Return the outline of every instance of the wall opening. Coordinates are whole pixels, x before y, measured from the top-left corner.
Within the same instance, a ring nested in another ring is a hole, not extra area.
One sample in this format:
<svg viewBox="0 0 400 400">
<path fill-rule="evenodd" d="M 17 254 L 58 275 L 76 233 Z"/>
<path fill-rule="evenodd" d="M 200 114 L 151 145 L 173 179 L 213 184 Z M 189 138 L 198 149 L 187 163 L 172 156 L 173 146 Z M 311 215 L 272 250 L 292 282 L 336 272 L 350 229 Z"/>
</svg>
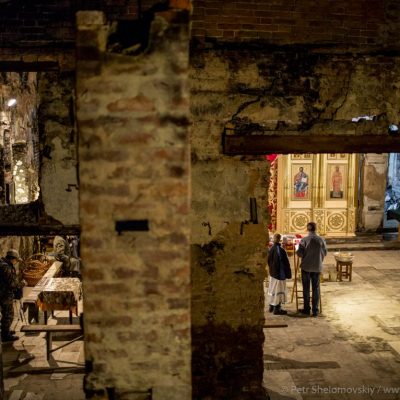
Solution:
<svg viewBox="0 0 400 400">
<path fill-rule="evenodd" d="M 39 197 L 39 168 L 40 164 L 39 155 L 39 132 L 37 119 L 38 107 L 37 72 L 3 72 L 0 76 L 0 158 L 1 165 L 0 176 L 0 205 L 25 204 L 36 201 Z"/>
</svg>

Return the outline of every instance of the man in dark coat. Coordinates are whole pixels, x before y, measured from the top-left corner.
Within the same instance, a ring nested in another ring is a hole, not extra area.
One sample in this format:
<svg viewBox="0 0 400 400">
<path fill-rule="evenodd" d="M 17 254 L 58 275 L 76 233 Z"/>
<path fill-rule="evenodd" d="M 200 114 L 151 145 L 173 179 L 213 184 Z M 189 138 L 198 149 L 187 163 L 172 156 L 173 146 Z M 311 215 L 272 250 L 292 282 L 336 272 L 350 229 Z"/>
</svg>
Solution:
<svg viewBox="0 0 400 400">
<path fill-rule="evenodd" d="M 323 267 L 323 261 L 327 253 L 326 241 L 316 233 L 316 222 L 309 222 L 307 225 L 308 236 L 302 238 L 296 253 L 298 256 L 302 258 L 300 265 L 302 277 L 304 309 L 300 310 L 301 313 L 310 316 L 310 281 L 312 288 L 312 313 L 313 317 L 317 317 L 319 313 L 320 283 L 320 277 Z"/>
<path fill-rule="evenodd" d="M 268 289 L 269 303 L 269 312 L 273 311 L 275 315 L 282 315 L 287 314 L 287 311 L 281 309 L 281 304 L 286 302 L 287 293 L 286 286 L 286 279 L 292 278 L 290 264 L 286 251 L 280 245 L 281 235 L 277 233 L 274 236 L 274 243 L 270 250 L 268 255 L 269 277 L 269 285 Z"/>
<path fill-rule="evenodd" d="M 14 309 L 13 305 L 14 293 L 18 286 L 18 281 L 16 271 L 14 265 L 18 263 L 20 259 L 18 251 L 11 248 L 7 253 L 5 258 L 0 259 L 0 292 L 1 314 L 1 338 L 2 342 L 8 342 L 17 340 L 19 336 L 15 336 L 10 330 L 14 315 Z"/>
</svg>

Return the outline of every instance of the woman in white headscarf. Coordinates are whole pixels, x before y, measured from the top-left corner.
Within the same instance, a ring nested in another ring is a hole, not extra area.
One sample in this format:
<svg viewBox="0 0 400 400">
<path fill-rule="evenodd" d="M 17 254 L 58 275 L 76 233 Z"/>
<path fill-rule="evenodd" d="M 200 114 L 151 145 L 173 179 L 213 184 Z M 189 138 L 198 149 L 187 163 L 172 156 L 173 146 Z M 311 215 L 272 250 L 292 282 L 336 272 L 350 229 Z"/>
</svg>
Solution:
<svg viewBox="0 0 400 400">
<path fill-rule="evenodd" d="M 269 298 L 269 312 L 272 312 L 276 315 L 283 315 L 287 314 L 287 311 L 281 308 L 281 304 L 286 303 L 287 298 L 286 279 L 291 279 L 291 274 L 290 263 L 286 251 L 282 249 L 280 244 L 281 236 L 279 233 L 275 233 L 273 239 L 274 243 L 268 254 L 269 278 L 268 296 Z"/>
</svg>

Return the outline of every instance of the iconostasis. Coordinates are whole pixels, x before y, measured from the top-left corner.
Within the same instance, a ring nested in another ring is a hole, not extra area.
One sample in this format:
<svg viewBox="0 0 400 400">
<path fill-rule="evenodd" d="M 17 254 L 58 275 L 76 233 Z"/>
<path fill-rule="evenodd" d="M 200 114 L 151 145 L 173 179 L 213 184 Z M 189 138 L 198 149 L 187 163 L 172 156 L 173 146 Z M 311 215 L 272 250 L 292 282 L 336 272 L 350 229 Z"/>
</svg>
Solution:
<svg viewBox="0 0 400 400">
<path fill-rule="evenodd" d="M 282 155 L 278 157 L 277 172 L 277 196 L 276 231 L 293 234 L 306 232 L 307 223 L 313 221 L 317 223 L 319 233 L 328 236 L 355 236 L 356 200 L 357 154 L 293 154 L 291 155 Z"/>
</svg>

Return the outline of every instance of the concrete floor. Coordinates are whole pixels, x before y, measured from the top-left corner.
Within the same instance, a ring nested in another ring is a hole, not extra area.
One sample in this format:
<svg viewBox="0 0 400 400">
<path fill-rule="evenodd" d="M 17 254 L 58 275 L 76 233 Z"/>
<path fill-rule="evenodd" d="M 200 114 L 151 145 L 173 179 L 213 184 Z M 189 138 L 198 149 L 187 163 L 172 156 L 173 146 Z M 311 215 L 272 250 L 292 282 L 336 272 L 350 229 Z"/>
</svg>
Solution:
<svg viewBox="0 0 400 400">
<path fill-rule="evenodd" d="M 265 329 L 266 337 L 264 351 L 265 364 L 264 383 L 272 400 L 282 399 L 319 399 L 323 400 L 352 399 L 396 400 L 400 398 L 400 250 L 388 251 L 354 251 L 353 277 L 352 281 L 335 282 L 335 261 L 331 252 L 325 260 L 325 282 L 321 284 L 323 314 L 317 318 L 307 317 L 297 314 L 295 303 L 288 303 L 285 308 L 289 311 L 287 316 L 275 316 L 266 312 L 266 324 L 288 323 L 288 328 Z M 294 284 L 292 280 L 288 281 L 289 295 Z M 329 282 L 329 271 L 332 278 Z"/>
<path fill-rule="evenodd" d="M 290 313 L 286 316 L 275 316 L 266 312 L 266 324 L 288 323 L 288 328 L 265 329 L 265 363 L 264 384 L 272 400 L 307 399 L 319 400 L 356 399 L 391 400 L 400 399 L 400 250 L 354 251 L 353 281 L 334 282 L 335 261 L 331 252 L 325 260 L 325 282 L 321 284 L 323 313 L 319 318 L 304 317 L 297 314 L 294 302 L 287 304 L 286 308 Z M 29 336 L 18 332 L 20 339 L 15 343 L 3 345 L 3 357 L 7 400 L 81 400 L 85 398 L 82 388 L 83 374 L 79 369 L 84 364 L 83 342 L 79 341 L 53 353 L 50 361 L 46 361 L 44 334 Z M 47 374 L 17 373 L 22 369 L 46 367 L 71 368 L 68 370 L 57 369 Z M 67 323 L 67 312 L 56 312 L 55 319 L 50 319 L 49 323 Z M 52 344 L 55 348 L 69 338 L 61 337 Z M 15 323 L 17 332 L 22 322 L 16 319 Z M 290 295 L 293 281 L 289 281 L 288 286 Z M 332 280 L 328 280 L 330 271 Z"/>
</svg>

